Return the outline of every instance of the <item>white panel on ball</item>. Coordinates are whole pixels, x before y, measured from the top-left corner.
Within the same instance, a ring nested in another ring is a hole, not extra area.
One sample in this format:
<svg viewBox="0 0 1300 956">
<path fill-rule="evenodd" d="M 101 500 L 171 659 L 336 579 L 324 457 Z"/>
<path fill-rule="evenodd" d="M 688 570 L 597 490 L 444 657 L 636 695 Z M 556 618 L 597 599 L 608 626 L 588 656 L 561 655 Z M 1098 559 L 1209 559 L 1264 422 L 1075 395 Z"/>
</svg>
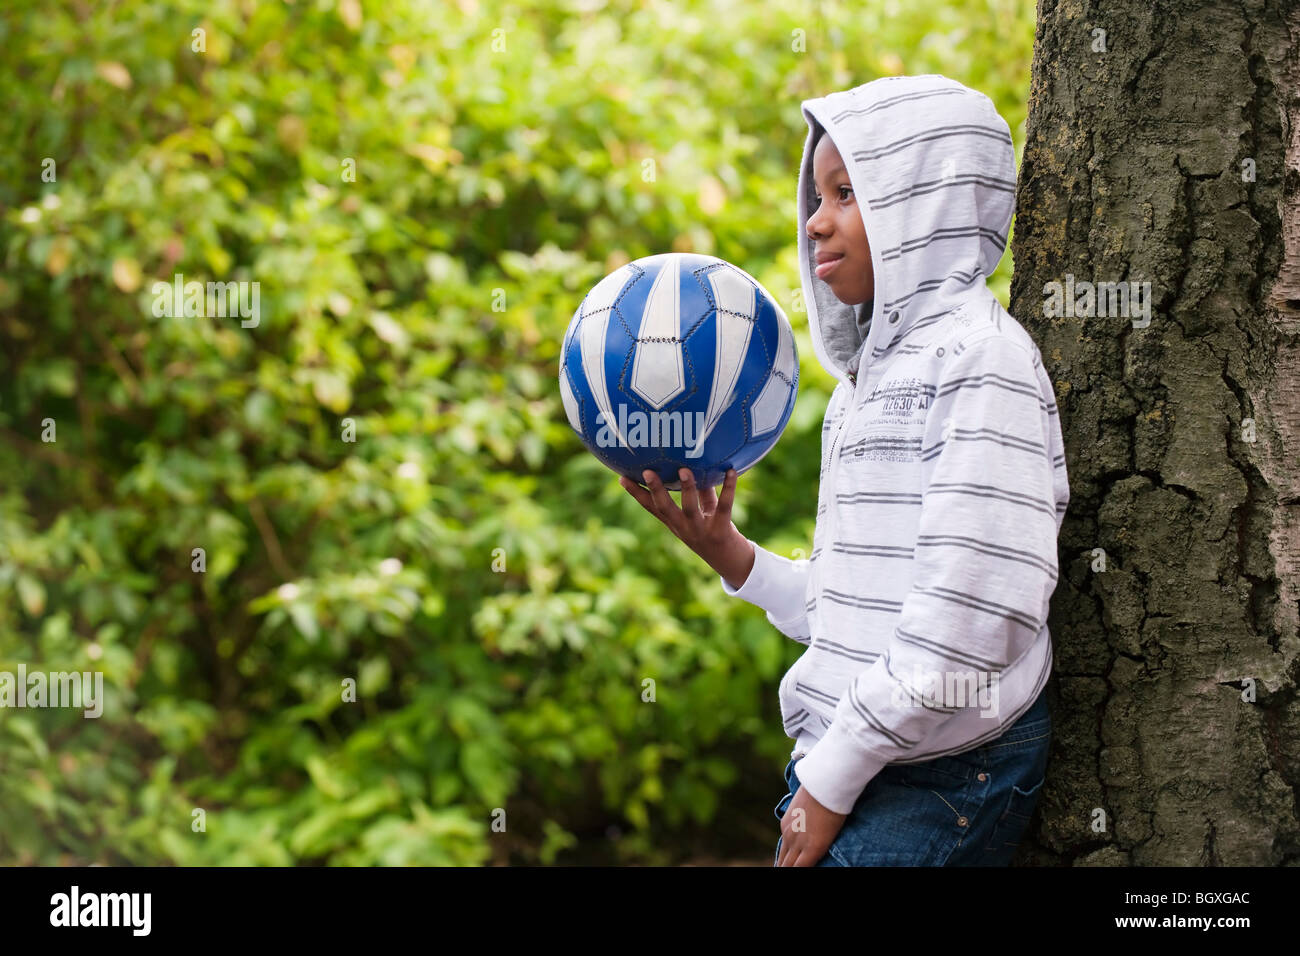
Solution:
<svg viewBox="0 0 1300 956">
<path fill-rule="evenodd" d="M 742 369 L 752 333 L 756 300 L 754 287 L 746 278 L 727 265 L 709 272 L 708 278 L 714 294 L 716 339 L 714 375 L 702 432 L 696 443 L 701 445 L 731 402 L 734 390 Z"/>
<path fill-rule="evenodd" d="M 606 385 L 605 368 L 605 347 L 612 307 L 618 296 L 635 271 L 630 262 L 603 279 L 591 291 L 582 304 L 583 317 L 579 332 L 579 347 L 582 358 L 582 366 L 596 404 L 611 432 L 621 441 L 626 440 L 618 431 L 617 416 L 613 414 Z"/>
<path fill-rule="evenodd" d="M 791 383 L 794 379 L 795 356 L 792 333 L 786 323 L 780 323 L 778 351 L 771 374 L 763 389 L 751 410 L 751 422 L 754 435 L 761 435 L 778 426 L 790 397 Z"/>
<path fill-rule="evenodd" d="M 563 406 L 570 425 L 577 432 L 581 435 L 582 429 L 580 418 L 579 406 L 568 380 L 568 376 L 562 371 L 560 381 Z"/>
<path fill-rule="evenodd" d="M 630 384 L 632 390 L 657 409 L 686 390 L 681 340 L 680 291 L 680 255 L 669 255 L 656 278 L 647 299 L 636 335 L 637 343 Z"/>
</svg>

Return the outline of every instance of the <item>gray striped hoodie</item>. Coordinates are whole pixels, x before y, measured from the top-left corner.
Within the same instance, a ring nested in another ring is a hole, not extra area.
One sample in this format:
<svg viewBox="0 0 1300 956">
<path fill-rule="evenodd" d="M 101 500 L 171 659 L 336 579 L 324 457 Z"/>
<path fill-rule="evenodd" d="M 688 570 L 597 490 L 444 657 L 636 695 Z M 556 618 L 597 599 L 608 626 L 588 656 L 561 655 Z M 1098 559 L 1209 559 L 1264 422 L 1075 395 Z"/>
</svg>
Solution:
<svg viewBox="0 0 1300 956">
<path fill-rule="evenodd" d="M 761 607 L 777 630 L 807 647 L 779 684 L 781 712 L 803 786 L 826 808 L 847 815 L 870 780 L 887 764 L 917 763 L 971 749 L 999 737 L 1033 703 L 1049 677 L 1053 659 L 1046 617 L 1058 575 L 1057 534 L 1070 496 L 1054 389 L 1035 343 L 985 286 L 1005 247 L 1014 202 L 1014 153 L 1007 125 L 986 96 L 939 75 L 886 78 L 801 103 L 809 127 L 799 179 L 797 232 L 801 275 L 816 356 L 838 383 L 826 409 L 814 544 L 808 560 L 792 561 L 755 545 L 755 566 L 741 588 L 723 591 Z M 845 161 L 871 249 L 875 290 L 869 317 L 840 302 L 814 273 L 816 251 L 805 230 L 815 196 L 811 162 L 817 126 L 825 129 Z"/>
</svg>

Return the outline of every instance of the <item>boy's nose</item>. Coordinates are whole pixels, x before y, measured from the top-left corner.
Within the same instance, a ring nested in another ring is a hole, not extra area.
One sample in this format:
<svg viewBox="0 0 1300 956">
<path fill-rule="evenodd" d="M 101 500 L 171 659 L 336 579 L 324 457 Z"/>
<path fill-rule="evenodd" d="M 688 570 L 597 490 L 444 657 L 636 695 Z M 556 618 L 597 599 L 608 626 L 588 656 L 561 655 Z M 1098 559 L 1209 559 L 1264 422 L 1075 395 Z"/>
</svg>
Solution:
<svg viewBox="0 0 1300 956">
<path fill-rule="evenodd" d="M 807 225 L 807 233 L 809 238 L 815 242 L 822 241 L 826 238 L 818 223 L 819 212 L 809 218 Z"/>
<path fill-rule="evenodd" d="M 821 215 L 822 209 L 820 206 L 808 219 L 806 225 L 806 230 L 809 238 L 815 242 L 824 241 L 827 236 L 822 225 L 823 221 Z"/>
</svg>

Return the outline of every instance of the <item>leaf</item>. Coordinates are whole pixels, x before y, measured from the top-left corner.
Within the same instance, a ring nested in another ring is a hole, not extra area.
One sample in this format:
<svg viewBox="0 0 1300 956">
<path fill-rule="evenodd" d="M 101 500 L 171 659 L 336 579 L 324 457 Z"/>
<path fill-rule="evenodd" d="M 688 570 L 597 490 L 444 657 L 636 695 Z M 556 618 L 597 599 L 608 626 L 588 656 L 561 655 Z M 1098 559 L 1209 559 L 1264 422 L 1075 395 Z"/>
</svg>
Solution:
<svg viewBox="0 0 1300 956">
<path fill-rule="evenodd" d="M 506 798 L 507 782 L 499 767 L 492 750 L 485 743 L 475 740 L 465 742 L 461 752 L 460 766 L 471 787 L 476 791 L 481 800 L 491 803 Z"/>
<path fill-rule="evenodd" d="M 521 436 L 519 442 L 519 451 L 530 468 L 535 470 L 540 469 L 545 459 L 546 451 L 546 444 L 541 436 L 530 431 Z"/>
<path fill-rule="evenodd" d="M 319 630 L 315 613 L 312 608 L 301 602 L 293 602 L 288 607 L 288 613 L 298 631 L 310 642 L 315 642 L 319 636 Z"/>
<path fill-rule="evenodd" d="M 130 88 L 132 84 L 132 78 L 130 72 L 122 63 L 115 61 L 102 61 L 96 64 L 95 71 L 99 76 L 117 88 L 125 90 Z"/>
<path fill-rule="evenodd" d="M 340 18 L 348 29 L 356 33 L 362 25 L 362 10 L 359 0 L 340 0 L 338 7 Z"/>
<path fill-rule="evenodd" d="M 231 255 L 222 246 L 212 243 L 205 243 L 203 247 L 204 258 L 211 267 L 216 276 L 223 277 L 227 275 L 232 265 Z"/>
<path fill-rule="evenodd" d="M 299 857 L 312 857 L 321 855 L 331 844 L 334 830 L 346 820 L 345 812 L 340 806 L 329 806 L 313 814 L 299 824 L 289 836 L 289 849 Z"/>
<path fill-rule="evenodd" d="M 20 573 L 15 582 L 18 595 L 24 610 L 31 617 L 38 617 L 43 613 L 46 602 L 46 593 L 42 583 L 38 579 L 27 573 Z"/>
<path fill-rule="evenodd" d="M 318 402 L 335 413 L 342 413 L 348 409 L 352 401 L 351 390 L 346 379 L 337 373 L 326 370 L 319 370 L 313 377 L 313 394 Z"/>
<path fill-rule="evenodd" d="M 464 789 L 463 780 L 456 774 L 443 774 L 435 777 L 431 795 L 432 802 L 436 805 L 448 804 L 458 796 Z"/>
<path fill-rule="evenodd" d="M 380 311 L 370 313 L 368 321 L 377 336 L 385 342 L 393 346 L 396 353 L 401 354 L 407 350 L 410 341 L 410 337 L 405 328 L 387 313 Z"/>
<path fill-rule="evenodd" d="M 390 673 L 388 658 L 383 657 L 376 657 L 362 663 L 358 674 L 358 691 L 362 696 L 369 697 L 379 693 L 389 685 Z"/>
<path fill-rule="evenodd" d="M 26 716 L 11 716 L 7 714 L 4 724 L 0 724 L 0 729 L 6 726 L 13 735 L 26 743 L 28 747 L 38 760 L 43 762 L 49 755 L 48 745 L 38 732 L 33 721 Z"/>
<path fill-rule="evenodd" d="M 339 779 L 332 768 L 320 754 L 310 754 L 304 762 L 304 766 L 316 787 L 324 794 L 334 799 L 340 799 L 344 797 L 349 789 L 344 781 Z"/>
<path fill-rule="evenodd" d="M 119 257 L 112 263 L 112 276 L 114 283 L 123 293 L 134 293 L 140 286 L 142 277 L 140 265 L 134 259 L 127 257 Z"/>
<path fill-rule="evenodd" d="M 727 196 L 724 186 L 716 178 L 709 176 L 701 180 L 698 192 L 698 201 L 701 211 L 705 214 L 711 216 L 719 214 L 724 208 Z"/>
<path fill-rule="evenodd" d="M 54 238 L 50 245 L 48 257 L 45 262 L 45 268 L 49 275 L 56 277 L 60 275 L 65 271 L 70 260 L 72 249 L 72 241 L 66 236 L 61 235 Z"/>
</svg>

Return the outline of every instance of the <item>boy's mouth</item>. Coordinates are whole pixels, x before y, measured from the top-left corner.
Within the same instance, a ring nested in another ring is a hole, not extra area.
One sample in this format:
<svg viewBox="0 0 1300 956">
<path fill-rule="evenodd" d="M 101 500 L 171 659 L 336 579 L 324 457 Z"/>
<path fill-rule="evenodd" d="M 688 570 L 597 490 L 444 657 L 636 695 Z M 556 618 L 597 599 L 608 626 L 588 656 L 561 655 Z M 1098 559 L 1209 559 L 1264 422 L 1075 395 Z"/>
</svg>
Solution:
<svg viewBox="0 0 1300 956">
<path fill-rule="evenodd" d="M 823 279 L 831 272 L 842 259 L 843 254 L 819 263 L 816 268 L 815 273 L 818 278 Z"/>
</svg>

